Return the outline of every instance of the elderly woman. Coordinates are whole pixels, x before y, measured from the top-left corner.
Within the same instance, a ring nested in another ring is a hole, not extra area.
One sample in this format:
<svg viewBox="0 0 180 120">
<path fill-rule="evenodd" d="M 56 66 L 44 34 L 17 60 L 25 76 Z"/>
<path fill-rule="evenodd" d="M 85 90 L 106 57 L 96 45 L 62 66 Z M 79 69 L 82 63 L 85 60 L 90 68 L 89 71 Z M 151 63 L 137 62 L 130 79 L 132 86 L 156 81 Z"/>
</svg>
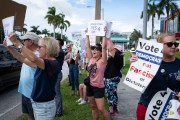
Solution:
<svg viewBox="0 0 180 120">
<path fill-rule="evenodd" d="M 107 62 L 106 44 L 105 39 L 105 38 L 103 39 L 102 46 L 100 45 L 102 44 L 95 44 L 97 45 L 93 47 L 93 51 L 91 51 L 90 43 L 88 34 L 86 37 L 87 38 L 86 43 L 86 50 L 87 58 L 90 59 L 89 65 L 88 66 L 88 70 L 90 78 L 90 86 L 87 86 L 87 92 L 88 100 L 89 100 L 92 111 L 92 114 L 93 120 L 97 120 L 98 118 L 98 109 L 103 115 L 105 120 L 110 120 L 110 116 L 108 112 L 105 108 L 104 99 L 105 93 L 104 82 L 103 77 L 104 79 L 104 73 Z"/>
<path fill-rule="evenodd" d="M 59 64 L 56 58 L 58 56 L 59 46 L 58 41 L 51 37 L 46 37 L 39 40 L 38 49 L 40 54 L 38 58 L 32 51 L 31 51 L 27 48 L 17 39 L 13 33 L 11 33 L 9 37 L 11 41 L 15 46 L 15 47 L 19 48 L 22 54 L 18 53 L 19 52 L 13 53 L 12 53 L 17 59 L 26 64 L 32 67 L 37 67 L 36 74 L 35 72 L 34 79 L 34 83 L 32 92 L 31 96 L 32 100 L 32 104 L 34 112 L 35 119 L 38 120 L 53 120 L 56 112 L 56 106 L 54 98 L 55 98 L 55 86 L 60 69 Z M 6 41 L 4 41 L 4 44 L 7 48 L 6 44 Z"/>
</svg>

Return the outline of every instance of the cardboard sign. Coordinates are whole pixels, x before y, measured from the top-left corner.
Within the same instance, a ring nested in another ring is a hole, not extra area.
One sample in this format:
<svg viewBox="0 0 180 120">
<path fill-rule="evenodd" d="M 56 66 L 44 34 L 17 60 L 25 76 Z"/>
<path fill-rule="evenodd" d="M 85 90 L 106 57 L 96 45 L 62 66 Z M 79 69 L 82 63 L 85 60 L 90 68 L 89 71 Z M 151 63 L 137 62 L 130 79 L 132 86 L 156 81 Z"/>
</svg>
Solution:
<svg viewBox="0 0 180 120">
<path fill-rule="evenodd" d="M 107 22 L 107 27 L 106 38 L 110 38 L 111 36 L 111 34 L 112 22 Z"/>
<path fill-rule="evenodd" d="M 104 29 L 106 25 L 106 21 L 100 20 L 93 20 L 89 22 L 88 27 L 88 31 L 87 35 L 101 36 L 105 36 L 105 32 Z"/>
<path fill-rule="evenodd" d="M 75 61 L 76 57 L 76 56 L 80 47 L 80 41 L 82 38 L 82 33 L 80 32 L 73 32 L 72 35 L 73 42 L 72 53 L 72 57 Z"/>
<path fill-rule="evenodd" d="M 96 36 L 89 36 L 90 45 L 92 46 L 96 45 Z"/>
<path fill-rule="evenodd" d="M 160 43 L 159 43 L 152 41 L 143 39 L 139 39 L 138 45 L 136 50 L 136 54 L 138 58 L 139 59 L 135 62 L 131 63 L 129 70 L 124 80 L 124 83 L 129 86 L 141 92 L 143 92 L 149 84 L 155 75 L 158 70 L 162 60 L 162 53 L 163 45 Z"/>
<path fill-rule="evenodd" d="M 14 20 L 14 16 L 13 16 L 3 19 L 2 20 L 3 27 L 4 29 L 5 38 L 7 42 L 7 46 L 13 45 L 11 41 L 9 39 L 9 35 L 12 31 L 13 33 Z"/>
<path fill-rule="evenodd" d="M 147 109 L 146 113 L 145 120 L 165 120 L 167 117 L 169 113 L 169 108 L 170 110 L 171 105 L 169 104 L 171 99 L 174 94 L 173 92 L 169 91 L 160 91 L 156 93 L 150 102 Z"/>
</svg>

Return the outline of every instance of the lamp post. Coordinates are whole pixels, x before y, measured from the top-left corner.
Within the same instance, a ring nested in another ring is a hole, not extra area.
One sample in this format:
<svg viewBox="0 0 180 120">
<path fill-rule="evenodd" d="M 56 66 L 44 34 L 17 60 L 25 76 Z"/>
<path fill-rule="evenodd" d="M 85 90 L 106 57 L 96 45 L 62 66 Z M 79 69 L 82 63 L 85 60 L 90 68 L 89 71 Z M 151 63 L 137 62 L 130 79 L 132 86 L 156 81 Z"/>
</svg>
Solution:
<svg viewBox="0 0 180 120">
<path fill-rule="evenodd" d="M 146 39 L 147 33 L 147 8 L 148 0 L 144 0 L 144 4 L 143 15 L 143 39 Z"/>
<path fill-rule="evenodd" d="M 100 20 L 101 18 L 101 0 L 96 0 L 95 9 L 95 20 Z M 96 36 L 96 43 L 100 43 L 100 37 L 98 36 Z"/>
</svg>

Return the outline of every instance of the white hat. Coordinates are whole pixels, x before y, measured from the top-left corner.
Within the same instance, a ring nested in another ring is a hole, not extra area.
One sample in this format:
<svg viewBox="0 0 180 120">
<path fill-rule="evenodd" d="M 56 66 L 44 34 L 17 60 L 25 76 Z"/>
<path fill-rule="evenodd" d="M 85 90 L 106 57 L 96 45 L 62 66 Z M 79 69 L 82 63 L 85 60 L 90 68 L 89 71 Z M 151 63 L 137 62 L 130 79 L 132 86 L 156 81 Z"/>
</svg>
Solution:
<svg viewBox="0 0 180 120">
<path fill-rule="evenodd" d="M 136 51 L 134 47 L 130 49 L 130 52 L 135 52 Z"/>
<path fill-rule="evenodd" d="M 122 49 L 121 45 L 114 45 L 114 48 L 121 52 L 122 50 Z"/>
<path fill-rule="evenodd" d="M 39 36 L 33 32 L 27 32 L 25 35 L 18 37 L 22 40 L 29 39 L 34 41 L 35 44 L 38 44 L 39 38 Z"/>
</svg>

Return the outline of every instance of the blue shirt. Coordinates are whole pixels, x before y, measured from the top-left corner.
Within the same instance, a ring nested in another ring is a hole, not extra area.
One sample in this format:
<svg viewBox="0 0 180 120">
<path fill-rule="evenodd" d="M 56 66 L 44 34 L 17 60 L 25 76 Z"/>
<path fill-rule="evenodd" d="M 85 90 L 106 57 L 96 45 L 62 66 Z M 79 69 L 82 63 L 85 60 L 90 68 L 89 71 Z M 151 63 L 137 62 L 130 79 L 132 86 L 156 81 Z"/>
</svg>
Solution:
<svg viewBox="0 0 180 120">
<path fill-rule="evenodd" d="M 169 87 L 170 88 L 173 90 L 179 90 L 180 88 L 180 81 L 177 80 L 177 76 L 179 76 L 180 78 L 180 59 L 177 59 L 176 57 L 175 61 L 170 62 L 166 62 L 162 61 L 162 62 L 157 73 L 152 80 L 144 92 L 141 96 L 140 99 L 140 103 L 141 103 L 147 107 L 153 97 L 158 91 L 165 90 Z M 166 74 L 168 78 L 168 83 L 164 76 L 164 75 L 165 74 Z M 162 69 L 164 69 L 163 72 L 165 69 L 165 72 L 163 73 L 162 74 Z"/>
<path fill-rule="evenodd" d="M 32 94 L 31 96 L 34 101 L 37 102 L 45 102 L 53 100 L 55 96 L 55 83 L 56 85 L 58 75 L 60 71 L 60 67 L 58 61 L 56 60 L 46 60 L 45 58 L 44 63 L 45 65 L 45 69 L 43 70 L 39 68 L 37 68 L 36 72 L 34 77 L 35 77 L 33 89 Z"/>
<path fill-rule="evenodd" d="M 34 80 L 34 76 L 36 69 L 36 68 L 31 67 L 23 63 L 22 66 L 20 76 L 20 80 L 18 88 L 18 92 L 19 92 L 28 98 L 30 98 L 32 92 Z M 35 51 L 37 52 L 35 52 L 36 56 L 39 56 L 39 52 Z"/>
</svg>

